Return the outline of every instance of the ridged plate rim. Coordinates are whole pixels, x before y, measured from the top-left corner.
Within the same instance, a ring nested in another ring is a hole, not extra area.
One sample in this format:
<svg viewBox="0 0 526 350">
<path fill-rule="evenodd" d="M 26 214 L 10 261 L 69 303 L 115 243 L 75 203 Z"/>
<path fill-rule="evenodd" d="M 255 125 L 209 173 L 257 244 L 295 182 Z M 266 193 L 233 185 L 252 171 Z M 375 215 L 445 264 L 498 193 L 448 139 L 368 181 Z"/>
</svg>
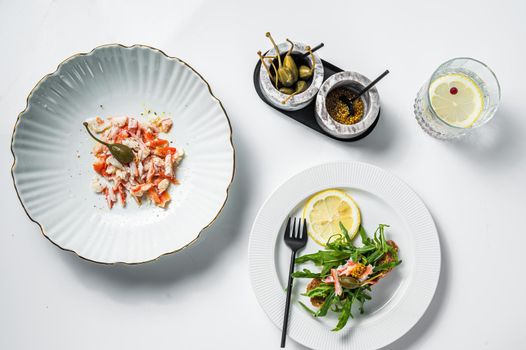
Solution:
<svg viewBox="0 0 526 350">
<path fill-rule="evenodd" d="M 62 250 L 73 253 L 81 259 L 94 263 L 105 265 L 114 265 L 118 264 L 127 265 L 136 265 L 143 264 L 155 261 L 164 256 L 174 254 L 181 251 L 190 246 L 198 240 L 202 233 L 216 221 L 226 204 L 233 181 L 235 173 L 236 164 L 235 149 L 232 137 L 233 132 L 231 122 L 225 109 L 221 101 L 214 94 L 208 81 L 195 69 L 185 61 L 177 57 L 166 54 L 163 50 L 144 44 L 136 44 L 128 46 L 118 43 L 111 43 L 97 46 L 88 52 L 83 52 L 74 54 L 61 61 L 53 72 L 47 74 L 40 79 L 31 90 L 26 99 L 26 106 L 18 115 L 13 128 L 11 139 L 10 148 L 13 159 L 10 171 L 14 188 L 17 196 L 26 214 L 31 221 L 37 224 L 43 236 L 54 245 Z M 64 64 L 79 57 L 90 56 L 100 49 L 118 47 L 116 48 L 130 49 L 138 48 L 150 50 L 159 53 L 167 59 L 180 62 L 188 68 L 194 74 L 205 83 L 211 96 L 219 105 L 226 119 L 229 130 L 229 140 L 232 151 L 232 174 L 225 191 L 225 197 L 221 206 L 212 220 L 198 231 L 196 236 L 189 242 L 180 248 L 159 255 L 154 258 L 148 260 L 135 262 L 128 262 L 124 261 L 108 262 L 97 261 L 84 256 L 73 249 L 66 248 L 55 242 L 47 235 L 43 225 L 31 216 L 26 207 L 17 187 L 15 177 L 15 169 L 17 161 L 14 148 L 14 141 L 17 128 L 21 118 L 26 112 L 30 105 L 31 98 L 40 85 L 50 78 L 57 75 L 61 68 Z"/>
<path fill-rule="evenodd" d="M 370 192 L 390 204 L 403 204 L 398 214 L 404 214 L 408 227 L 412 232 L 416 228 L 420 229 L 413 239 L 415 243 L 415 262 L 412 273 L 408 278 L 408 284 L 397 304 L 376 323 L 357 324 L 358 330 L 347 335 L 332 332 L 308 315 L 297 315 L 292 309 L 289 317 L 288 336 L 304 346 L 315 349 L 344 349 L 367 350 L 378 349 L 390 344 L 404 335 L 419 321 L 431 303 L 439 282 L 441 266 L 441 253 L 439 237 L 434 220 L 420 197 L 402 180 L 390 172 L 371 164 L 360 162 L 343 162 L 323 163 L 295 174 L 275 189 L 263 203 L 254 220 L 248 246 L 249 276 L 257 301 L 270 320 L 281 330 L 285 301 L 285 294 L 276 272 L 275 250 L 277 235 L 289 211 L 296 207 L 301 200 L 318 191 L 333 187 L 343 187 L 356 188 Z M 408 300 L 411 286 L 420 298 L 416 304 Z M 394 312 L 408 305 L 405 316 Z M 394 318 L 401 322 L 394 324 L 389 322 Z M 419 287 L 424 286 L 424 289 L 416 289 L 415 284 Z M 383 327 L 387 321 L 389 327 Z M 420 274 L 427 271 L 426 275 Z"/>
</svg>

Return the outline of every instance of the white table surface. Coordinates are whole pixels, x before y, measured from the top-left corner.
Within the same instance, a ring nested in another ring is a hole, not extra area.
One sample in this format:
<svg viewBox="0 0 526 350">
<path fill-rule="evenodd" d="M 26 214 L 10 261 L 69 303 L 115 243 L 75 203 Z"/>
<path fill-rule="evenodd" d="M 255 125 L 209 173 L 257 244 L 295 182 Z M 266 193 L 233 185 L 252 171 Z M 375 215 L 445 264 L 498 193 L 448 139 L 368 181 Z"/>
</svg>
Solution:
<svg viewBox="0 0 526 350">
<path fill-rule="evenodd" d="M 326 161 L 351 160 L 370 162 L 393 172 L 407 182 L 424 200 L 438 225 L 443 254 L 442 274 L 434 300 L 419 324 L 387 349 L 524 349 L 525 280 L 523 275 L 526 238 L 524 226 L 526 187 L 526 120 L 524 111 L 526 71 L 526 3 L 519 1 L 353 1 L 331 2 L 329 11 L 310 1 L 253 2 L 245 1 L 91 1 L 0 1 L 0 150 L 1 215 L 0 248 L 0 349 L 278 349 L 280 331 L 265 317 L 252 292 L 248 277 L 247 246 L 251 225 L 262 202 L 280 183 L 303 169 Z M 142 266 L 105 266 L 87 262 L 50 244 L 25 214 L 15 194 L 10 173 L 12 157 L 9 151 L 12 129 L 18 113 L 24 109 L 26 96 L 42 76 L 53 71 L 64 58 L 105 43 L 148 44 L 189 62 L 210 82 L 214 92 L 223 102 L 232 122 L 237 160 L 236 175 L 228 203 L 216 224 L 206 232 L 200 245 Z M 279 39 L 287 37 L 313 44 L 326 43 L 319 55 L 337 65 L 373 77 L 388 67 L 392 73 L 379 84 L 383 114 L 375 132 L 362 141 L 346 144 L 326 138 L 271 109 L 260 100 L 253 89 L 252 74 L 258 49 L 268 48 L 265 31 L 269 30 Z M 495 70 L 502 87 L 502 104 L 495 119 L 475 136 L 456 143 L 446 143 L 432 139 L 419 128 L 413 116 L 413 101 L 419 87 L 440 63 L 455 56 L 472 56 L 485 62 Z M 289 340 L 288 348 L 302 350 L 302 346 Z"/>
</svg>

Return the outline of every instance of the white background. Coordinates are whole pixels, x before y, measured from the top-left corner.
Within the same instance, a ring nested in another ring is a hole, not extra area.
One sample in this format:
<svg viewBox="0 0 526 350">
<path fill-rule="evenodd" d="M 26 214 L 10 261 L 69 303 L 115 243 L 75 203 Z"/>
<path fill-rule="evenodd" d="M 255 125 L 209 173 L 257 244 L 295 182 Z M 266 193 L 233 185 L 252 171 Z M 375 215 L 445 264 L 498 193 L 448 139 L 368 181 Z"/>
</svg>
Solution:
<svg viewBox="0 0 526 350">
<path fill-rule="evenodd" d="M 388 349 L 524 349 L 525 284 L 524 280 L 526 169 L 526 86 L 526 7 L 522 1 L 323 1 L 317 2 L 177 1 L 39 1 L 29 2 L 0 0 L 0 179 L 2 198 L 0 205 L 0 349 L 278 349 L 280 333 L 259 308 L 248 279 L 247 246 L 252 221 L 265 198 L 288 177 L 308 167 L 327 161 L 344 160 L 366 161 L 388 169 L 406 181 L 424 200 L 437 223 L 443 251 L 442 273 L 435 298 L 420 323 Z M 105 43 L 148 44 L 187 61 L 209 81 L 215 94 L 222 100 L 233 124 L 237 161 L 236 175 L 228 203 L 217 223 L 204 234 L 204 242 L 180 253 L 142 266 L 104 266 L 86 262 L 48 242 L 25 214 L 17 198 L 11 180 L 10 136 L 18 113 L 24 109 L 26 96 L 41 77 L 54 70 L 64 58 Z M 311 44 L 326 43 L 319 55 L 337 65 L 373 77 L 388 67 L 391 72 L 378 86 L 382 101 L 382 116 L 376 130 L 364 140 L 347 144 L 326 138 L 271 109 L 260 100 L 253 89 L 252 76 L 257 50 L 268 48 L 265 31 L 270 30 L 279 41 L 287 37 Z M 471 56 L 486 62 L 496 72 L 502 87 L 502 104 L 495 119 L 477 134 L 460 142 L 448 143 L 434 140 L 421 131 L 413 117 L 412 104 L 419 87 L 440 63 L 455 56 Z M 288 348 L 303 348 L 289 340 Z"/>
</svg>

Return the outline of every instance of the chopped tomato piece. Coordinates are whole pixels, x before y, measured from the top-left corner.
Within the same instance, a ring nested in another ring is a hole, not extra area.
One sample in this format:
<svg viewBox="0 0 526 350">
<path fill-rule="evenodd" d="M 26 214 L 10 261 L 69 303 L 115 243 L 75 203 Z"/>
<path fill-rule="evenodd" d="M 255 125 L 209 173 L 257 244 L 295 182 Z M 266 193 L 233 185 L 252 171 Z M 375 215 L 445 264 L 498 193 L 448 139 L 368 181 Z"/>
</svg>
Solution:
<svg viewBox="0 0 526 350">
<path fill-rule="evenodd" d="M 115 138 L 115 142 L 118 143 L 119 143 L 123 140 L 128 138 L 129 136 L 129 135 L 127 130 L 121 130 L 117 135 Z"/>
<path fill-rule="evenodd" d="M 165 157 L 165 156 L 169 154 L 174 155 L 176 152 L 176 148 L 172 147 L 163 147 L 161 148 L 157 148 L 154 152 L 156 155 Z"/>
<path fill-rule="evenodd" d="M 160 139 L 156 139 L 149 142 L 150 147 L 154 147 L 154 148 L 163 146 L 168 145 L 169 141 L 168 140 Z"/>
<path fill-rule="evenodd" d="M 148 195 L 153 202 L 157 205 L 161 204 L 161 200 L 158 195 L 156 191 L 152 188 L 151 187 L 148 191 Z"/>
<path fill-rule="evenodd" d="M 158 204 L 162 207 L 165 207 L 166 203 L 168 203 L 171 199 L 171 198 L 167 191 L 165 191 L 161 194 L 160 199 L 160 204 Z"/>
<path fill-rule="evenodd" d="M 102 175 L 104 171 L 105 173 L 106 165 L 105 161 L 102 160 L 94 163 L 93 164 L 93 169 L 98 173 Z"/>
<path fill-rule="evenodd" d="M 144 142 L 146 142 L 151 141 L 155 139 L 155 135 L 148 131 L 147 131 L 143 134 L 143 138 Z"/>
</svg>

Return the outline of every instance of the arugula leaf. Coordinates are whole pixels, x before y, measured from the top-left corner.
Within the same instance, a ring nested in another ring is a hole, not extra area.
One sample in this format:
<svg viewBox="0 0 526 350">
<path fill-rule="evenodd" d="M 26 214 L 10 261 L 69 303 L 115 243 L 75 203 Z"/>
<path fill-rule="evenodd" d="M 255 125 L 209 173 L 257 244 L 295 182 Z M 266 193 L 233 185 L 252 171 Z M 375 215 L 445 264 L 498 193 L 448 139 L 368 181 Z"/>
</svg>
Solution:
<svg viewBox="0 0 526 350">
<path fill-rule="evenodd" d="M 372 264 L 376 263 L 384 254 L 383 250 L 381 248 L 377 248 L 372 254 L 367 257 L 367 260 Z"/>
<path fill-rule="evenodd" d="M 376 266 L 373 268 L 373 272 L 379 272 L 392 269 L 393 268 L 400 264 L 403 261 L 399 260 L 398 261 L 394 261 L 386 263 Z"/>
<path fill-rule="evenodd" d="M 297 271 L 293 273 L 292 272 L 292 277 L 295 278 L 319 278 L 320 276 L 320 274 L 319 273 L 315 273 L 305 268 L 304 267 L 303 271 Z"/>
<path fill-rule="evenodd" d="M 321 317 L 326 316 L 327 313 L 332 303 L 335 296 L 335 294 L 333 290 L 327 297 L 325 301 L 321 307 L 318 311 L 316 315 L 316 317 Z"/>
<path fill-rule="evenodd" d="M 371 296 L 367 294 L 367 293 L 365 289 L 370 290 L 370 286 L 365 287 L 367 288 L 361 288 L 361 294 L 364 298 L 366 300 L 371 300 Z"/>
<path fill-rule="evenodd" d="M 387 245 L 388 252 L 390 253 L 394 260 L 394 261 L 398 261 L 399 257 L 398 259 L 398 253 L 396 249 L 390 245 Z"/>
<path fill-rule="evenodd" d="M 321 256 L 320 252 L 315 253 L 309 254 L 308 254 L 298 257 L 295 259 L 295 263 L 298 264 L 304 263 L 310 261 L 315 262 L 313 263 L 320 262 L 321 260 Z"/>
<path fill-rule="evenodd" d="M 357 299 L 360 303 L 359 310 L 361 315 L 362 314 L 364 313 L 364 304 L 366 300 L 362 292 L 357 295 Z"/>
<path fill-rule="evenodd" d="M 317 265 L 323 265 L 327 262 L 337 261 L 341 260 L 345 260 L 350 257 L 350 253 L 348 252 L 336 250 L 334 251 L 329 251 L 323 250 L 325 251 L 318 251 L 317 253 L 307 254 L 300 257 L 296 258 L 295 263 L 298 264 L 307 262 L 311 261 Z"/>
<path fill-rule="evenodd" d="M 368 237 L 366 232 L 362 225 L 360 225 L 359 230 L 360 231 L 358 231 L 362 241 L 362 244 L 366 245 L 370 243 L 370 238 Z"/>
<path fill-rule="evenodd" d="M 322 265 L 326 262 L 333 260 L 338 260 L 349 259 L 350 253 L 337 250 L 321 250 L 316 253 L 308 254 L 296 258 L 296 264 L 301 264 L 310 261 L 317 265 Z"/>
<path fill-rule="evenodd" d="M 390 226 L 385 224 L 381 224 L 379 225 L 380 237 L 380 244 L 384 253 L 388 252 L 387 251 L 387 248 L 388 246 L 386 242 L 384 229 L 385 227 L 389 227 Z"/>
<path fill-rule="evenodd" d="M 342 310 L 338 318 L 338 322 L 336 326 L 332 331 L 338 331 L 340 330 L 347 324 L 348 320 L 351 315 L 351 310 L 354 297 L 351 299 L 347 298 L 344 303 L 343 306 Z"/>
<path fill-rule="evenodd" d="M 360 290 L 358 289 L 353 293 L 351 301 L 351 307 L 352 305 L 353 303 L 354 305 L 354 301 L 355 301 Z M 349 313 L 350 317 L 353 318 L 354 318 L 353 313 L 352 315 L 352 311 L 350 308 Z"/>
<path fill-rule="evenodd" d="M 373 235 L 373 239 L 372 239 L 375 244 L 378 245 L 379 241 L 377 235 L 380 228 L 380 225 L 375 231 Z"/>
<path fill-rule="evenodd" d="M 334 234 L 327 239 L 326 246 L 333 246 L 337 247 L 341 246 L 341 243 L 340 243 L 342 236 L 341 234 Z M 336 237 L 336 239 L 332 239 Z"/>
<path fill-rule="evenodd" d="M 327 276 L 330 274 L 330 270 L 333 268 L 337 268 L 337 267 L 342 264 L 338 261 L 333 261 L 335 262 L 326 263 L 323 267 L 320 273 L 321 276 Z"/>
<path fill-rule="evenodd" d="M 308 312 L 313 316 L 316 317 L 316 314 L 318 314 L 303 303 L 300 301 L 299 300 L 299 304 Z"/>
<path fill-rule="evenodd" d="M 303 294 L 304 295 L 310 297 L 317 297 L 319 296 L 325 298 L 332 291 L 334 291 L 334 286 L 331 284 L 321 284 L 315 288 L 312 289 Z"/>
<path fill-rule="evenodd" d="M 341 306 L 333 303 L 333 304 L 330 309 L 332 311 L 336 313 L 342 312 L 340 311 L 342 310 Z"/>
<path fill-rule="evenodd" d="M 348 243 L 351 243 L 351 239 L 348 233 L 348 231 L 345 227 L 341 221 L 340 220 L 339 225 L 340 229 L 343 235 L 346 239 Z"/>
<path fill-rule="evenodd" d="M 357 248 L 354 250 L 360 254 L 366 253 L 370 251 L 374 250 L 377 248 L 373 245 L 369 245 L 371 246 L 365 246 L 358 248 Z"/>
</svg>

